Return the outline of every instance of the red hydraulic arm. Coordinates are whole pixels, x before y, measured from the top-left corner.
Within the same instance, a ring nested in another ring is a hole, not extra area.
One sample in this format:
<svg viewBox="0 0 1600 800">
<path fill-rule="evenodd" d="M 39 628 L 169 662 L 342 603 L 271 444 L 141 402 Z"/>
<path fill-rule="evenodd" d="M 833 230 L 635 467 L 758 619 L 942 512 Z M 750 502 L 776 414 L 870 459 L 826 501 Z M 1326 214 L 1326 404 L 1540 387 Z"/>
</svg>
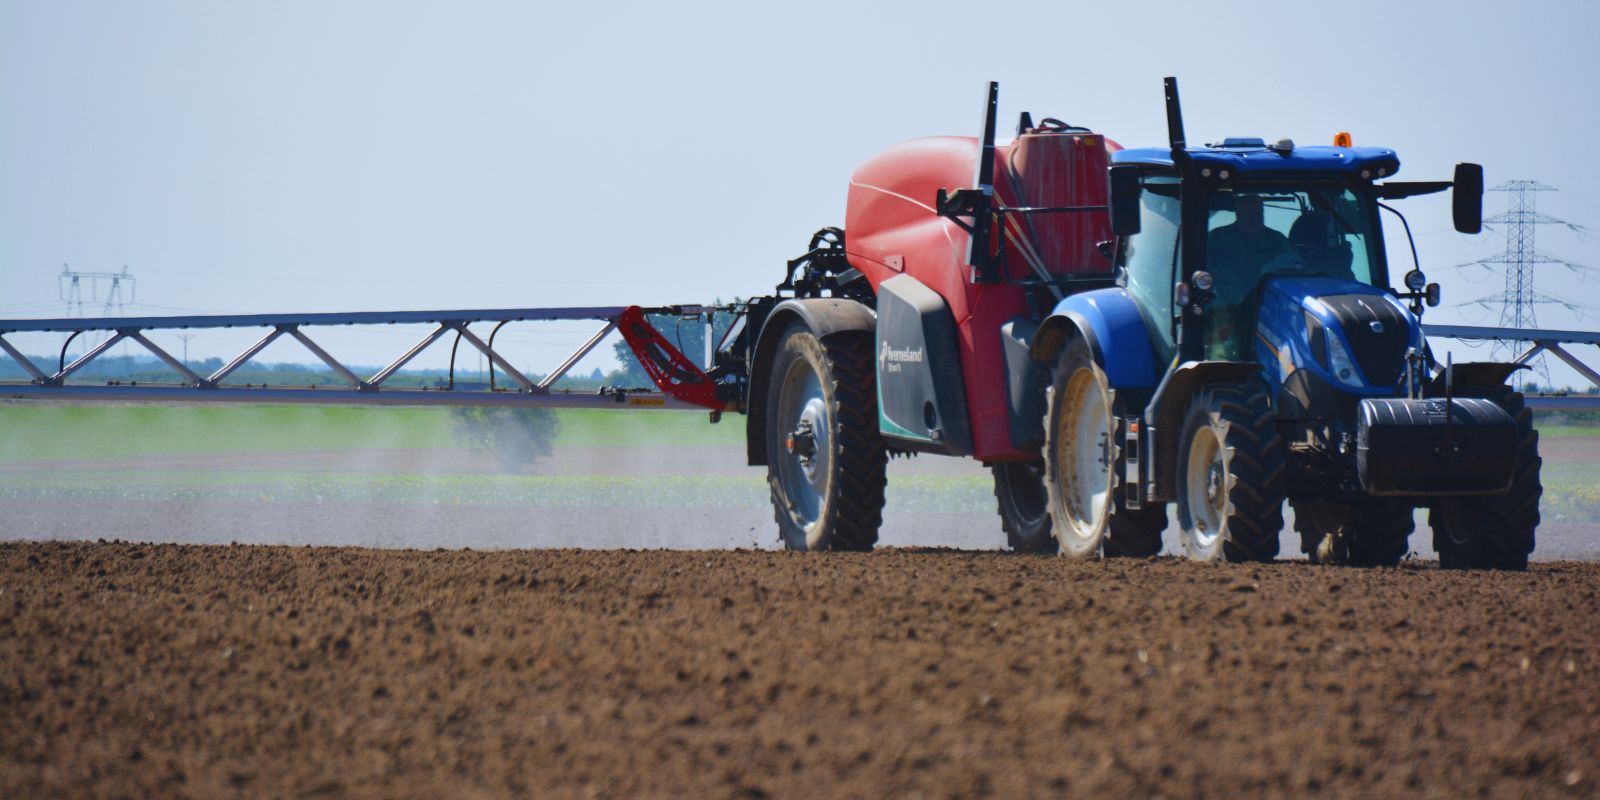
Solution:
<svg viewBox="0 0 1600 800">
<path fill-rule="evenodd" d="M 632 351 L 658 388 L 675 399 L 719 412 L 731 410 L 730 404 L 718 398 L 714 381 L 675 347 L 655 328 L 648 322 L 642 307 L 630 306 L 618 318 L 618 327 Z"/>
</svg>

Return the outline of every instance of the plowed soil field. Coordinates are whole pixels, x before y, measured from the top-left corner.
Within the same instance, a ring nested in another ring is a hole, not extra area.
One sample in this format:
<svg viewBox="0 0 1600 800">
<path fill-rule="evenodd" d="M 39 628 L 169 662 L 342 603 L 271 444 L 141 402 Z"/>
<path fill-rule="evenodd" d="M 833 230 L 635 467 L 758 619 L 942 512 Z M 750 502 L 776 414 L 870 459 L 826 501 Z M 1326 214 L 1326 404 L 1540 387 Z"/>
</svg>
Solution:
<svg viewBox="0 0 1600 800">
<path fill-rule="evenodd" d="M 1600 791 L 1600 563 L 1547 562 L 1523 574 L 1445 573 L 1422 561 L 1394 571 L 1318 568 L 1302 564 L 1208 567 L 1171 559 L 1079 563 L 1057 558 L 933 550 L 813 555 L 742 551 L 424 551 L 102 543 L 0 543 L 0 796 L 826 797 L 1227 796 L 1596 796 Z"/>
</svg>

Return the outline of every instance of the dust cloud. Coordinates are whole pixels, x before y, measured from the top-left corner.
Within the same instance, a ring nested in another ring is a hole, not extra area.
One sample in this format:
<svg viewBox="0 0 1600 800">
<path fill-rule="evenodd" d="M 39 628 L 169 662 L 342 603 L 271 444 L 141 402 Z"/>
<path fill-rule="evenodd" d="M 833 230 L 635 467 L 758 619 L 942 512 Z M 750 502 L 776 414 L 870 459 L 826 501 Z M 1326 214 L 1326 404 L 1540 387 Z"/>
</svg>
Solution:
<svg viewBox="0 0 1600 800">
<path fill-rule="evenodd" d="M 345 545 L 390 548 L 583 548 L 768 549 L 778 546 L 763 468 L 745 465 L 742 417 L 732 416 L 713 427 L 700 413 L 665 411 L 559 411 L 560 430 L 548 454 L 512 470 L 492 450 L 470 447 L 453 427 L 448 409 L 314 407 L 125 405 L 65 406 L 15 402 L 0 404 L 0 450 L 0 539 L 133 541 L 202 544 Z M 996 549 L 1004 544 L 984 468 L 970 461 L 926 458 L 894 461 L 882 542 Z"/>
<path fill-rule="evenodd" d="M 745 465 L 744 418 L 733 414 L 714 426 L 698 413 L 674 411 L 558 411 L 559 429 L 548 454 L 512 470 L 493 452 L 467 444 L 446 409 L 289 406 L 58 405 L 0 401 L 0 540 L 113 540 L 198 544 L 336 545 L 387 548 L 512 548 L 769 549 L 778 547 L 764 468 Z M 892 459 L 880 545 L 1003 549 L 1004 545 L 987 469 L 972 460 L 924 456 Z M 1599 503 L 1583 494 L 1600 464 L 1600 437 L 1547 438 L 1544 518 L 1535 560 L 1600 558 Z M 1426 511 L 1417 512 L 1412 557 L 1434 559 Z M 1280 549 L 1285 558 L 1299 557 L 1300 546 L 1288 513 Z M 1179 552 L 1177 532 L 1169 525 L 1166 552 Z"/>
</svg>

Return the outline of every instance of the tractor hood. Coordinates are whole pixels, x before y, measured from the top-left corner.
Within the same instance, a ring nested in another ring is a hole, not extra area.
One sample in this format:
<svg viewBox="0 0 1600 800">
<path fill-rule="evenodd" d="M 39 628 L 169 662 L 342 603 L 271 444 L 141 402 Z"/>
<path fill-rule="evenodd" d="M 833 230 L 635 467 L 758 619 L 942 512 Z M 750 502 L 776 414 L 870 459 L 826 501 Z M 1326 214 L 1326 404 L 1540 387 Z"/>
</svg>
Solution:
<svg viewBox="0 0 1600 800">
<path fill-rule="evenodd" d="M 1300 381 L 1315 379 L 1342 392 L 1364 396 L 1392 396 L 1405 379 L 1407 350 L 1421 345 L 1419 320 L 1390 292 L 1361 283 L 1329 278 L 1278 277 L 1269 279 L 1263 288 L 1256 337 L 1257 355 L 1270 374 L 1276 373 L 1285 386 L 1295 371 L 1309 371 Z"/>
</svg>

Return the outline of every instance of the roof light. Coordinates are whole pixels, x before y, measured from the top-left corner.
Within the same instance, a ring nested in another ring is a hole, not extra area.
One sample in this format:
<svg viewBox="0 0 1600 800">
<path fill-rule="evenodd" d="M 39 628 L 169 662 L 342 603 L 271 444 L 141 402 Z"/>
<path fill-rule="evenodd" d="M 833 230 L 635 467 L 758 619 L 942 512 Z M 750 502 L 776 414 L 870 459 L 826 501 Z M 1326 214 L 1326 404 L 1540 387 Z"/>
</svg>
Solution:
<svg viewBox="0 0 1600 800">
<path fill-rule="evenodd" d="M 1347 148 L 1352 147 L 1352 138 L 1350 132 L 1339 132 L 1335 134 L 1333 141 L 1333 146 Z"/>
</svg>

